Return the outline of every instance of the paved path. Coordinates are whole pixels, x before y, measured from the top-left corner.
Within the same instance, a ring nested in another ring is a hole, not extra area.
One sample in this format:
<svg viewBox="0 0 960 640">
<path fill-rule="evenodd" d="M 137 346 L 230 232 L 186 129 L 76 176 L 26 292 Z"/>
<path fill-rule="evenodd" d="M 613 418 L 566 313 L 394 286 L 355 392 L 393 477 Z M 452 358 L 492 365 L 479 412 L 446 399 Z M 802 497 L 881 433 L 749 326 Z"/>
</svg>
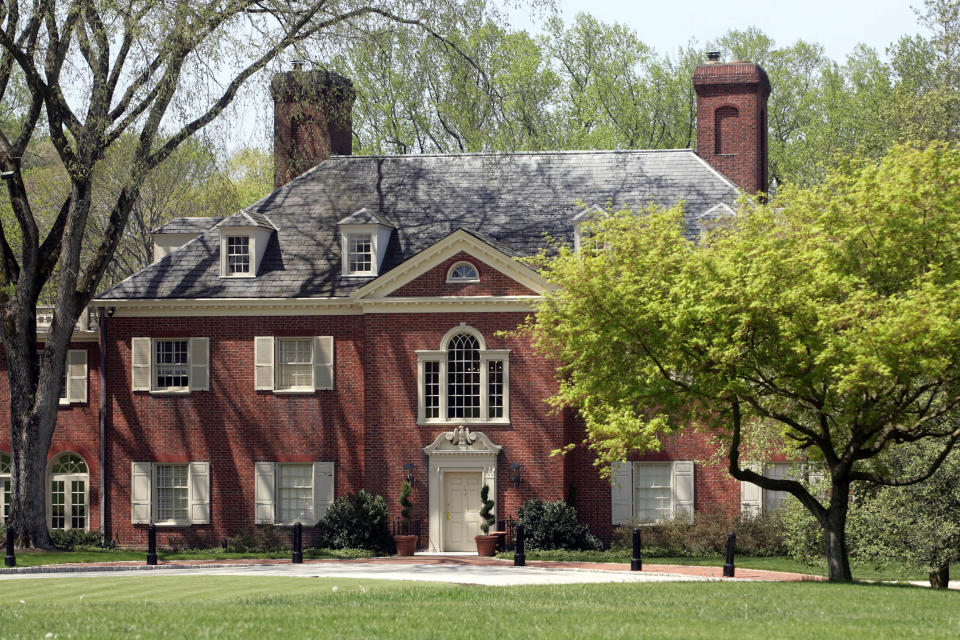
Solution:
<svg viewBox="0 0 960 640">
<path fill-rule="evenodd" d="M 581 563 L 529 561 L 526 567 L 514 567 L 512 561 L 472 556 L 443 556 L 419 555 L 412 558 L 380 558 L 345 560 L 308 560 L 300 566 L 276 560 L 222 561 L 171 561 L 149 568 L 140 562 L 58 565 L 0 571 L 0 580 L 45 577 L 106 577 L 142 575 L 225 575 L 311 577 L 326 577 L 426 581 L 496 586 L 620 582 L 699 581 L 724 580 L 721 568 L 671 565 L 645 565 L 642 572 L 629 571 L 629 565 L 616 563 Z M 819 579 L 812 576 L 746 569 L 738 569 L 736 579 L 785 581 Z"/>
</svg>

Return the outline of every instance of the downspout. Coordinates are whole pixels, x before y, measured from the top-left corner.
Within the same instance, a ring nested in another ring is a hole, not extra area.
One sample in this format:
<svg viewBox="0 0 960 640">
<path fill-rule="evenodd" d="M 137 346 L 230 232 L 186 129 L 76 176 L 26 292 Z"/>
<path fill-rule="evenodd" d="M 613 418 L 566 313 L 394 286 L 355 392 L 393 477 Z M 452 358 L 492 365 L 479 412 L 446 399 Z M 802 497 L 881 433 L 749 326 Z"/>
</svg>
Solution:
<svg viewBox="0 0 960 640">
<path fill-rule="evenodd" d="M 99 497 L 100 511 L 100 527 L 101 535 L 106 537 L 105 522 L 105 507 L 106 485 L 105 462 L 106 448 L 105 444 L 106 416 L 105 343 L 105 331 L 106 309 L 98 306 L 98 330 L 100 391 L 99 409 L 98 413 L 99 419 L 99 457 L 100 493 Z"/>
</svg>

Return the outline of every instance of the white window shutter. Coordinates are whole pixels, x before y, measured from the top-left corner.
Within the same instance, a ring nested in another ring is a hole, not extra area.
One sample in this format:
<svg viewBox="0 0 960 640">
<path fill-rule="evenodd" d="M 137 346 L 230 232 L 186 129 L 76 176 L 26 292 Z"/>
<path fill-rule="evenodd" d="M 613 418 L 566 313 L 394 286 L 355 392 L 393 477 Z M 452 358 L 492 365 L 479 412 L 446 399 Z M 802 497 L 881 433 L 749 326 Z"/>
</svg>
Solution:
<svg viewBox="0 0 960 640">
<path fill-rule="evenodd" d="M 673 514 L 675 518 L 685 518 L 692 521 L 694 513 L 694 461 L 677 461 L 672 463 L 671 473 L 672 473 L 671 483 Z"/>
<path fill-rule="evenodd" d="M 272 524 L 276 522 L 275 516 L 276 502 L 276 465 L 272 462 L 255 462 L 255 523 L 260 524 Z"/>
<path fill-rule="evenodd" d="M 629 462 L 620 462 L 612 464 L 611 477 L 612 484 L 611 489 L 612 524 L 624 524 L 633 520 L 633 464 Z"/>
<path fill-rule="evenodd" d="M 748 481 L 741 481 L 741 513 L 755 517 L 761 514 L 763 509 L 763 490 L 757 485 Z M 746 466 L 746 467 L 759 473 L 760 466 L 754 462 Z"/>
<path fill-rule="evenodd" d="M 148 462 L 132 462 L 131 489 L 131 523 L 136 524 L 149 524 L 151 520 L 152 474 L 152 464 Z"/>
<path fill-rule="evenodd" d="M 334 462 L 314 462 L 314 512 L 312 520 L 309 524 L 315 524 L 323 516 L 334 500 Z"/>
<path fill-rule="evenodd" d="M 255 390 L 274 390 L 274 361 L 275 355 L 274 338 L 271 336 L 255 337 Z"/>
<path fill-rule="evenodd" d="M 72 403 L 86 403 L 88 400 L 88 378 L 87 351 L 83 349 L 77 350 L 68 350 L 66 366 L 67 370 L 67 400 Z"/>
<path fill-rule="evenodd" d="M 314 379 L 314 386 L 315 390 L 333 390 L 334 341 L 332 336 L 316 336 L 313 341 Z"/>
<path fill-rule="evenodd" d="M 210 462 L 190 462 L 188 469 L 188 493 L 189 517 L 191 524 L 210 524 Z"/>
<path fill-rule="evenodd" d="M 189 380 L 190 391 L 205 391 L 209 390 L 209 338 L 205 337 L 189 338 L 188 355 L 190 365 Z"/>
<path fill-rule="evenodd" d="M 132 340 L 132 391 L 149 391 L 151 388 L 151 364 L 152 348 L 151 339 L 147 337 L 134 337 Z"/>
</svg>

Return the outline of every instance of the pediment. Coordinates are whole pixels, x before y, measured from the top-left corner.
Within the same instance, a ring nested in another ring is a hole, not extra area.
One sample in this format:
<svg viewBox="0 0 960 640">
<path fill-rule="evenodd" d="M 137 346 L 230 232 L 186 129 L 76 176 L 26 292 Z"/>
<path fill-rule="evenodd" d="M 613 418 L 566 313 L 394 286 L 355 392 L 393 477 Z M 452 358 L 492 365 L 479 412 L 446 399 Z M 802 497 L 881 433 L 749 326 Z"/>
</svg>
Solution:
<svg viewBox="0 0 960 640">
<path fill-rule="evenodd" d="M 497 456 L 503 446 L 494 444 L 483 432 L 471 432 L 468 427 L 459 426 L 450 431 L 439 434 L 433 443 L 423 449 L 428 456 L 437 454 L 458 455 Z"/>
</svg>

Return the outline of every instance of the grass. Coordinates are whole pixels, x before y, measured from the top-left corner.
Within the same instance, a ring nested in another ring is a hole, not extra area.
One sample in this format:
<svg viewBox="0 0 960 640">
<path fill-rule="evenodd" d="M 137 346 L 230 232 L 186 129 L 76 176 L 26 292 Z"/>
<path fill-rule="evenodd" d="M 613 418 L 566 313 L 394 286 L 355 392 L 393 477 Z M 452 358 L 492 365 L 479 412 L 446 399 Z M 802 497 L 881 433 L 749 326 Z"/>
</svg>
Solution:
<svg viewBox="0 0 960 640">
<path fill-rule="evenodd" d="M 960 594 L 904 586 L 810 583 L 740 583 L 736 582 L 613 584 L 509 587 L 482 587 L 366 580 L 257 577 L 219 577 L 151 575 L 130 577 L 19 579 L 0 581 L 0 635 L 11 638 L 247 637 L 468 638 L 787 638 L 945 638 L 960 635 Z"/>
<path fill-rule="evenodd" d="M 736 556 L 735 566 L 744 568 L 827 576 L 826 560 L 819 565 L 809 565 L 784 556 L 763 557 L 759 556 Z M 631 552 L 627 550 L 593 551 L 532 550 L 525 553 L 527 560 L 565 561 L 576 562 L 606 562 L 629 563 L 631 559 Z M 928 580 L 927 574 L 898 564 L 889 564 L 881 565 L 853 563 L 851 569 L 854 578 L 858 580 L 879 580 L 883 581 L 910 580 Z M 667 557 L 643 556 L 643 563 L 648 564 L 657 564 L 699 566 L 723 566 L 725 559 L 722 555 L 702 557 Z M 960 576 L 960 564 L 952 564 L 951 575 L 955 579 Z M 513 552 L 497 554 L 500 558 L 513 559 Z"/>
<path fill-rule="evenodd" d="M 50 552 L 42 551 L 21 551 L 16 554 L 17 567 L 25 567 L 55 564 L 115 562 L 126 561 L 145 561 L 145 551 L 117 550 L 89 550 L 85 551 Z M 235 553 L 216 550 L 192 550 L 188 551 L 158 551 L 158 561 L 181 560 L 227 560 L 250 559 L 290 559 L 291 551 L 265 553 L 261 552 Z M 303 556 L 309 559 L 374 557 L 374 553 L 369 551 L 354 549 L 335 550 L 329 549 L 306 549 Z"/>
</svg>

